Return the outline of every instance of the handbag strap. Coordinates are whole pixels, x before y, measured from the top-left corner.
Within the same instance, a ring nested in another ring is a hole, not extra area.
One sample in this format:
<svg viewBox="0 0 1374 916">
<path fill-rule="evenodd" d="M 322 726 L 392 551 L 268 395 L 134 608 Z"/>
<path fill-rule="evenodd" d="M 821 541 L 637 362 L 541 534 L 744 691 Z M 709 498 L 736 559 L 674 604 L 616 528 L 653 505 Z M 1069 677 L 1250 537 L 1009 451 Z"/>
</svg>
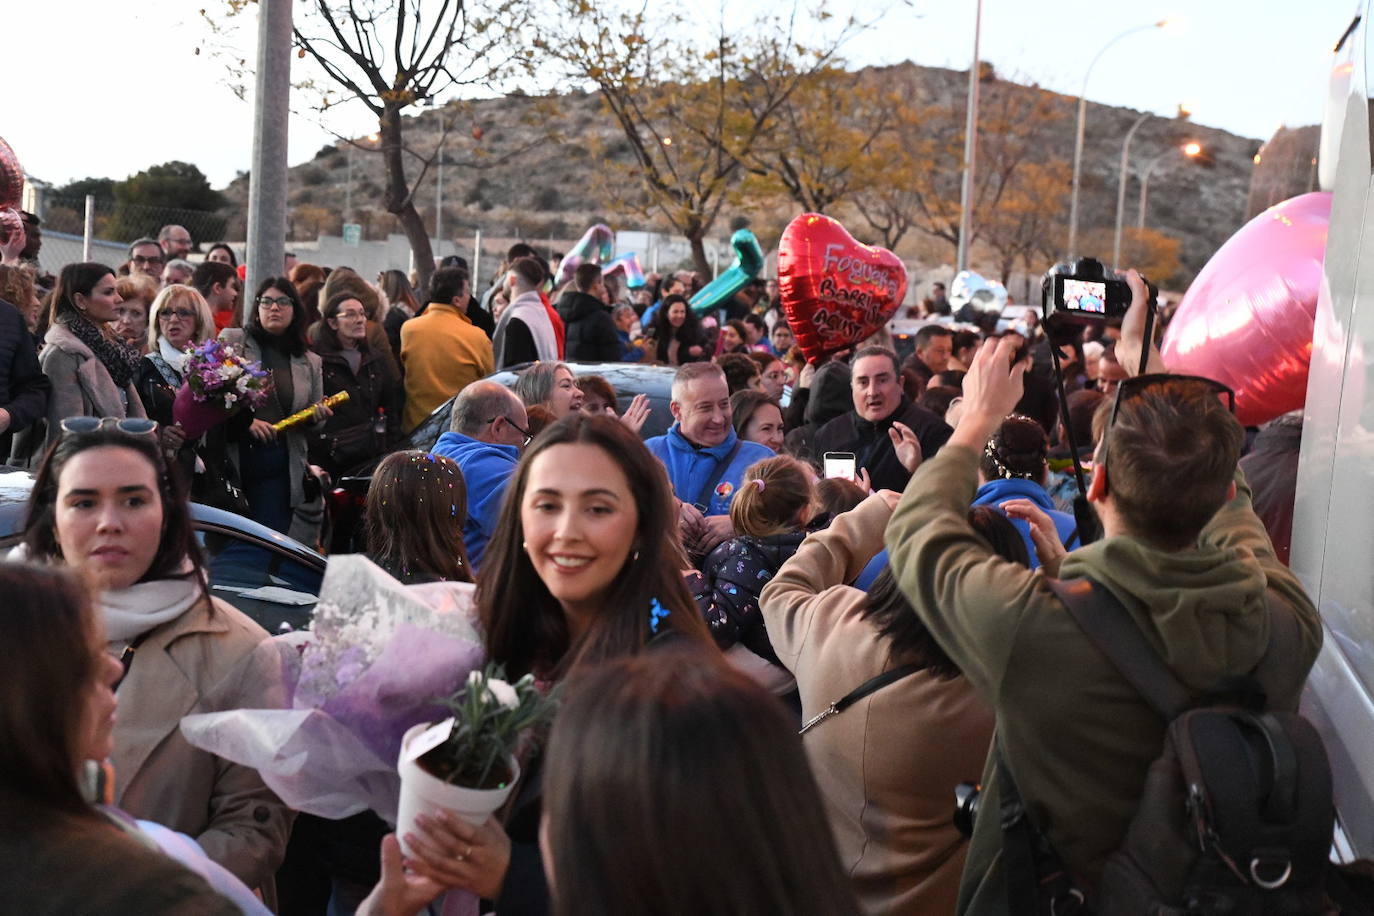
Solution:
<svg viewBox="0 0 1374 916">
<path fill-rule="evenodd" d="M 889 670 L 869 679 L 841 698 L 833 702 L 818 714 L 806 722 L 799 731 L 799 735 L 803 735 L 821 722 L 842 712 L 859 700 L 893 683 L 924 669 L 923 664 L 907 664 Z"/>
<path fill-rule="evenodd" d="M 1048 580 L 1048 584 L 1066 607 L 1077 625 L 1099 651 L 1109 659 L 1118 671 L 1166 721 L 1173 719 L 1193 702 L 1192 694 L 1167 666 L 1122 603 L 1109 590 L 1089 578 L 1076 580 Z"/>
<path fill-rule="evenodd" d="M 707 481 L 694 502 L 695 507 L 705 514 L 709 506 L 712 494 L 725 475 L 730 465 L 740 450 L 743 440 L 737 438 L 733 447 L 723 458 L 718 460 L 712 475 Z"/>
</svg>

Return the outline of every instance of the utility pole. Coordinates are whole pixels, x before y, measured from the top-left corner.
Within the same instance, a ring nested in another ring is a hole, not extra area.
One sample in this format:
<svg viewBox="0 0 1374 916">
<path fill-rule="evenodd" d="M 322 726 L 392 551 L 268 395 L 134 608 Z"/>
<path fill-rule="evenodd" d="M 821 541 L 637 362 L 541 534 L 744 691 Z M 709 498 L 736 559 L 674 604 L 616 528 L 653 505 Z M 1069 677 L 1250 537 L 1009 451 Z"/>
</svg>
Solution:
<svg viewBox="0 0 1374 916">
<path fill-rule="evenodd" d="M 245 322 L 255 307 L 251 300 L 262 279 L 280 275 L 284 268 L 287 188 L 287 148 L 292 30 L 291 0 L 262 0 L 259 4 L 258 41 L 254 107 L 254 128 L 248 212 L 247 270 L 244 296 Z"/>
<path fill-rule="evenodd" d="M 963 177 L 962 181 L 960 225 L 956 267 L 956 273 L 967 269 L 972 227 L 972 219 L 979 97 L 980 55 L 979 49 L 981 22 L 982 0 L 978 0 L 976 10 L 973 58 L 969 73 L 969 79 Z"/>
</svg>

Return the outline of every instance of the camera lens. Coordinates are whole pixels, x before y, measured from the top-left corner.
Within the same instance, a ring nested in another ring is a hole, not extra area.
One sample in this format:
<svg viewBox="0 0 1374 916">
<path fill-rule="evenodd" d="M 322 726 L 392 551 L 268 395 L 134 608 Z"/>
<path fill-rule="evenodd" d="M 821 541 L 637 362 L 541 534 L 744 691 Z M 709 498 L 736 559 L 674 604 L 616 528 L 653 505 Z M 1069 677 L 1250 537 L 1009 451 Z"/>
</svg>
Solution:
<svg viewBox="0 0 1374 916">
<path fill-rule="evenodd" d="M 962 782 L 955 787 L 955 812 L 953 818 L 954 824 L 962 836 L 971 838 L 980 803 L 981 793 L 981 785 L 970 782 Z"/>
</svg>

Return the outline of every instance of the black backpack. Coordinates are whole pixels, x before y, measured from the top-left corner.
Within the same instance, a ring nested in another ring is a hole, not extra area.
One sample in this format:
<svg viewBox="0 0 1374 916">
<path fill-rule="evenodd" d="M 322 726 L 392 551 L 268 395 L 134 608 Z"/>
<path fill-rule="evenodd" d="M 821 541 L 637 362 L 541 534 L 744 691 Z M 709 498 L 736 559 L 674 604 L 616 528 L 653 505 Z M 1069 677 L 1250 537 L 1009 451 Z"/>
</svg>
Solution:
<svg viewBox="0 0 1374 916">
<path fill-rule="evenodd" d="M 1108 590 L 1087 579 L 1050 583 L 1084 633 L 1169 725 L 1162 752 L 1149 770 L 1140 803 L 1121 847 L 1109 856 L 1098 886 L 1089 894 L 1077 887 L 1025 810 L 1007 767 L 998 754 L 1004 838 L 1003 860 L 1011 914 L 1101 914 L 1107 916 L 1318 916 L 1341 911 L 1327 901 L 1326 885 L 1334 822 L 1331 773 L 1322 741 L 1313 726 L 1299 714 L 1270 708 L 1264 692 L 1295 689 L 1306 676 L 1297 666 L 1299 635 L 1293 610 L 1271 599 L 1271 633 L 1268 651 L 1250 676 L 1226 681 L 1196 701 L 1167 667 L 1126 610 Z"/>
</svg>

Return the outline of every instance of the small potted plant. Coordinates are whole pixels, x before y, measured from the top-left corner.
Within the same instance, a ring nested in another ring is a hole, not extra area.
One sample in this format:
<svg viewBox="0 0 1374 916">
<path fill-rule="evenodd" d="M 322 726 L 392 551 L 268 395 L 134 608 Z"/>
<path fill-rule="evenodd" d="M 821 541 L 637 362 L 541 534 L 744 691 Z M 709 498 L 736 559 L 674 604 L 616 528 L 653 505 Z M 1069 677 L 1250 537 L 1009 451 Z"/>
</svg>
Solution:
<svg viewBox="0 0 1374 916">
<path fill-rule="evenodd" d="M 481 823 L 505 803 L 520 775 L 515 750 L 522 736 L 548 723 L 557 707 L 556 691 L 546 696 L 536 687 L 531 674 L 512 684 L 503 679 L 503 667 L 489 663 L 485 669 L 472 672 L 462 690 L 440 702 L 452 712 L 452 716 L 434 725 L 416 725 L 403 738 L 398 766 L 401 782 L 396 834 L 404 842 L 405 833 L 414 830 L 415 816 L 444 809 L 474 824 Z"/>
</svg>

